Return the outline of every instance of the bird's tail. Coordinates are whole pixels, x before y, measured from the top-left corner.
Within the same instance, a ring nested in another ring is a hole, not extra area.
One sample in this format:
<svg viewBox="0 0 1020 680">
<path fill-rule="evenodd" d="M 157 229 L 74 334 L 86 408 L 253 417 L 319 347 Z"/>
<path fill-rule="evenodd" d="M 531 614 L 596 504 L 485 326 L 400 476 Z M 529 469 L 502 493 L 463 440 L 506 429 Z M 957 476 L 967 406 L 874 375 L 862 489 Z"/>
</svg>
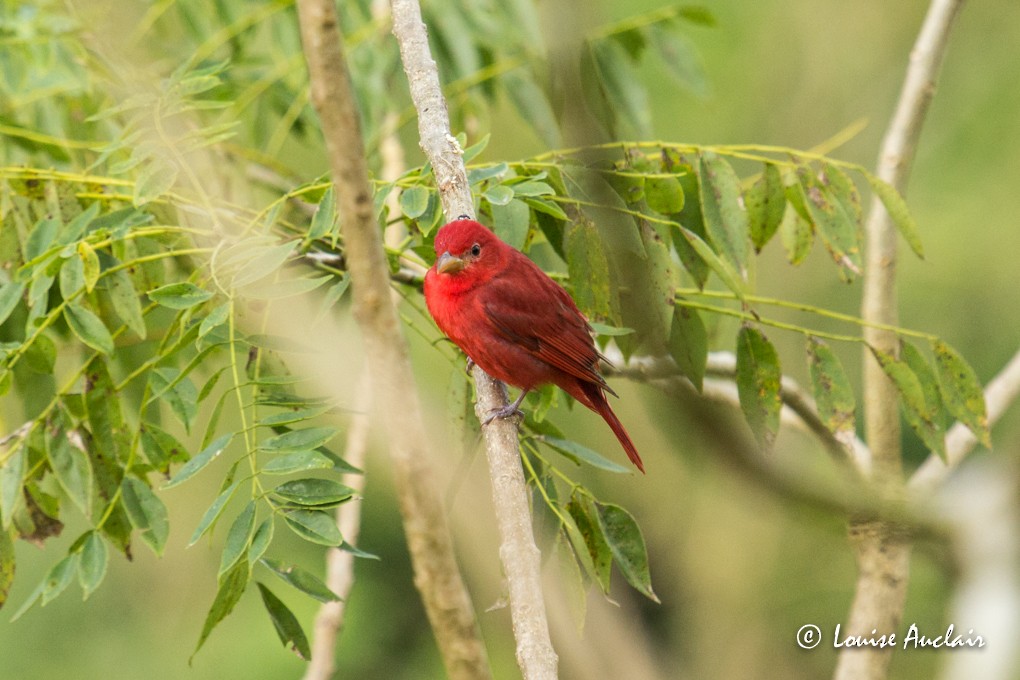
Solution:
<svg viewBox="0 0 1020 680">
<path fill-rule="evenodd" d="M 578 381 L 584 394 L 590 402 L 589 407 L 603 417 L 618 439 L 631 462 L 643 473 L 645 472 L 643 463 L 628 433 L 613 411 L 600 387 L 594 383 L 589 383 Z"/>
</svg>

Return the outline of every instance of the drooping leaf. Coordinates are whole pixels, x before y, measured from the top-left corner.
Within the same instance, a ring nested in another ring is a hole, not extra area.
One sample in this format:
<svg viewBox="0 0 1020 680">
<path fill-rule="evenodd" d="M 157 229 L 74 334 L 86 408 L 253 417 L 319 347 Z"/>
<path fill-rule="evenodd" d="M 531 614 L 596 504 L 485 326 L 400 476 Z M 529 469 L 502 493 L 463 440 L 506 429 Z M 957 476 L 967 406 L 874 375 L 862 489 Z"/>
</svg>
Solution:
<svg viewBox="0 0 1020 680">
<path fill-rule="evenodd" d="M 337 434 L 337 429 L 330 427 L 318 427 L 316 428 L 308 428 L 290 431 L 263 441 L 259 446 L 261 450 L 273 453 L 287 452 L 314 449 L 326 443 Z"/>
<path fill-rule="evenodd" d="M 337 218 L 334 187 L 331 185 L 326 191 L 316 207 L 306 239 L 309 241 L 319 239 L 334 232 Z"/>
<path fill-rule="evenodd" d="M 945 452 L 944 431 L 939 420 L 935 419 L 926 401 L 924 388 L 915 373 L 906 362 L 888 353 L 869 346 L 869 348 L 883 370 L 893 383 L 900 394 L 905 415 L 908 422 L 925 445 L 945 460 Z"/>
<path fill-rule="evenodd" d="M 194 545 L 212 526 L 217 520 L 222 513 L 232 496 L 240 484 L 239 480 L 229 484 L 224 488 L 204 514 L 189 540 L 188 546 Z"/>
<path fill-rule="evenodd" d="M 0 286 L 0 324 L 4 323 L 21 300 L 25 290 L 25 283 L 18 281 L 10 281 Z"/>
<path fill-rule="evenodd" d="M 156 555 L 162 555 L 169 533 L 169 522 L 167 509 L 164 503 L 156 496 L 145 482 L 133 476 L 126 476 L 122 483 L 122 497 L 125 508 L 132 524 L 140 531 L 140 536 L 150 547 Z"/>
<path fill-rule="evenodd" d="M 208 613 L 192 657 L 199 651 L 212 631 L 226 616 L 230 614 L 245 591 L 250 578 L 250 567 L 247 561 L 243 560 L 238 563 L 221 581 L 214 601 Z"/>
<path fill-rule="evenodd" d="M 288 527 L 299 536 L 310 542 L 331 547 L 339 546 L 343 541 L 342 536 L 333 516 L 326 511 L 311 509 L 287 510 L 283 516 Z"/>
<path fill-rule="evenodd" d="M 594 451 L 575 442 L 554 437 L 544 435 L 537 438 L 538 440 L 577 463 L 583 461 L 595 467 L 614 473 L 630 473 L 631 469 L 608 460 Z"/>
<path fill-rule="evenodd" d="M 7 600 L 11 587 L 13 583 L 16 570 L 16 559 L 13 542 L 9 531 L 5 529 L 0 530 L 0 609 L 2 609 Z"/>
<path fill-rule="evenodd" d="M 742 205 L 740 183 L 736 173 L 725 159 L 710 151 L 704 151 L 700 157 L 698 167 L 701 208 L 709 239 L 716 249 L 742 278 L 746 278 L 749 234 L 747 214 Z"/>
<path fill-rule="evenodd" d="M 579 308 L 590 317 L 605 319 L 616 319 L 618 315 L 618 304 L 610 279 L 609 263 L 603 248 L 603 244 L 595 227 L 585 220 L 579 220 L 567 225 L 564 236 L 564 248 L 570 280 L 584 283 L 575 287 L 574 298 Z"/>
<path fill-rule="evenodd" d="M 679 24 L 673 20 L 655 23 L 650 26 L 650 36 L 670 74 L 678 83 L 700 97 L 706 97 L 709 91 L 708 80 L 700 57 L 696 49 L 688 38 L 679 28 Z"/>
<path fill-rule="evenodd" d="M 424 214 L 428 206 L 429 198 L 429 190 L 425 187 L 421 185 L 415 185 L 405 189 L 401 192 L 400 201 L 401 209 L 405 216 L 412 220 L 416 220 Z"/>
<path fill-rule="evenodd" d="M 599 522 L 595 505 L 589 497 L 575 491 L 566 507 L 583 541 L 587 557 L 587 565 L 591 568 L 593 576 L 596 580 L 604 593 L 609 593 L 612 561 L 613 555 Z M 580 552 L 582 546 L 574 546 Z"/>
<path fill-rule="evenodd" d="M 760 252 L 777 231 L 784 216 L 786 205 L 785 193 L 781 175 L 777 167 L 771 163 L 765 163 L 762 174 L 747 192 L 745 198 L 751 239 L 756 251 Z"/>
<path fill-rule="evenodd" d="M 257 583 L 263 602 L 281 642 L 303 660 L 309 660 L 311 656 L 309 642 L 296 616 L 265 586 L 261 583 Z"/>
<path fill-rule="evenodd" d="M 524 246 L 529 229 L 530 215 L 529 206 L 521 200 L 513 199 L 504 205 L 492 204 L 491 209 L 493 217 L 493 231 L 503 240 L 519 250 Z"/>
<path fill-rule="evenodd" d="M 792 204 L 788 202 L 785 209 L 784 215 L 779 227 L 780 236 L 789 261 L 792 265 L 798 265 L 805 259 L 810 250 L 813 240 L 813 232 L 810 223 L 802 217 Z"/>
<path fill-rule="evenodd" d="M 76 303 L 71 303 L 64 307 L 63 314 L 68 325 L 76 336 L 86 345 L 98 351 L 108 355 L 114 354 L 114 341 L 109 331 L 97 315 L 88 309 Z"/>
<path fill-rule="evenodd" d="M 745 324 L 738 333 L 736 359 L 736 377 L 739 400 L 746 419 L 760 447 L 769 451 L 778 432 L 782 403 L 780 394 L 782 373 L 777 352 L 769 340 L 757 329 Z"/>
<path fill-rule="evenodd" d="M 221 579 L 237 562 L 244 554 L 251 542 L 255 531 L 256 508 L 255 501 L 250 501 L 237 516 L 229 529 L 222 554 L 218 575 Z"/>
<path fill-rule="evenodd" d="M 250 565 L 253 565 L 263 557 L 271 542 L 274 534 L 275 525 L 274 516 L 266 517 L 258 526 L 253 536 L 248 552 L 248 560 Z"/>
<path fill-rule="evenodd" d="M 77 253 L 82 263 L 83 276 L 85 288 L 87 293 L 91 293 L 94 289 L 99 278 L 100 272 L 100 265 L 98 257 L 95 251 L 87 241 L 80 241 L 77 248 Z"/>
<path fill-rule="evenodd" d="M 670 354 L 676 363 L 682 374 L 688 378 L 699 392 L 702 390 L 708 352 L 706 328 L 697 310 L 678 304 L 674 308 L 668 346 Z"/>
<path fill-rule="evenodd" d="M 523 120 L 531 126 L 548 148 L 560 148 L 563 142 L 556 115 L 545 92 L 529 75 L 529 71 L 519 69 L 510 72 L 503 76 L 504 90 Z"/>
<path fill-rule="evenodd" d="M 807 337 L 807 351 L 809 371 L 815 400 L 821 420 L 833 434 L 841 432 L 853 432 L 855 427 L 855 419 L 856 401 L 852 387 L 839 360 L 826 343 L 812 336 Z"/>
<path fill-rule="evenodd" d="M 78 553 L 70 553 L 53 566 L 45 578 L 41 596 L 41 605 L 44 606 L 60 595 L 69 586 L 75 575 L 79 558 Z"/>
<path fill-rule="evenodd" d="M 612 504 L 595 503 L 598 521 L 604 538 L 616 562 L 625 578 L 636 590 L 655 602 L 660 602 L 652 588 L 648 563 L 648 557 L 645 542 L 640 528 L 632 516 L 622 507 Z"/>
<path fill-rule="evenodd" d="M 270 492 L 289 504 L 308 506 L 332 506 L 352 498 L 354 494 L 353 489 L 331 479 L 317 478 L 305 478 L 283 482 Z"/>
<path fill-rule="evenodd" d="M 614 112 L 621 116 L 641 138 L 651 137 L 651 113 L 646 88 L 642 85 L 633 62 L 629 57 L 620 42 L 611 38 L 592 41 L 588 43 L 601 86 L 602 94 L 610 103 Z"/>
<path fill-rule="evenodd" d="M 48 438 L 47 449 L 50 465 L 60 485 L 72 500 L 87 517 L 90 513 L 92 492 L 92 470 L 86 452 L 70 441 L 68 435 L 58 431 L 55 436 Z M 77 432 L 73 436 L 79 441 Z"/>
<path fill-rule="evenodd" d="M 920 258 L 924 258 L 923 246 L 918 226 L 910 212 L 903 198 L 895 188 L 872 174 L 866 172 L 862 172 L 875 193 L 879 197 L 900 233 L 916 255 Z"/>
<path fill-rule="evenodd" d="M 84 542 L 78 566 L 78 579 L 83 592 L 83 600 L 87 600 L 90 595 L 96 590 L 103 580 L 107 572 L 108 556 L 108 548 L 101 535 L 97 531 L 92 531 Z"/>
<path fill-rule="evenodd" d="M 72 257 L 63 261 L 63 265 L 61 266 L 58 279 L 61 296 L 65 299 L 71 299 L 84 289 L 85 285 L 85 279 L 83 263 L 81 259 L 76 257 Z"/>
<path fill-rule="evenodd" d="M 852 274 L 860 275 L 862 267 L 861 248 L 862 233 L 853 217 L 831 193 L 829 189 L 814 175 L 808 166 L 800 166 L 797 171 L 804 204 L 823 241 L 836 263 Z"/>
<path fill-rule="evenodd" d="M 22 490 L 25 471 L 27 442 L 22 442 L 18 444 L 11 444 L 14 448 L 5 462 L 0 468 L 0 519 L 2 519 L 2 527 L 0 531 L 6 533 L 12 522 L 15 508 L 22 497 Z"/>
<path fill-rule="evenodd" d="M 974 371 L 962 356 L 949 345 L 939 340 L 933 340 L 931 344 L 938 376 L 938 382 L 944 402 L 950 413 L 968 427 L 982 444 L 990 448 L 991 442 L 985 401 L 983 391 Z"/>
<path fill-rule="evenodd" d="M 147 333 L 140 299 L 129 274 L 124 270 L 118 270 L 105 277 L 106 287 L 114 312 L 121 321 L 140 338 L 144 339 Z"/>
<path fill-rule="evenodd" d="M 179 282 L 165 285 L 148 292 L 148 297 L 153 301 L 168 308 L 180 310 L 187 309 L 203 303 L 213 297 L 213 293 L 202 289 L 189 282 Z"/>
<path fill-rule="evenodd" d="M 745 295 L 745 281 L 729 262 L 719 257 L 711 247 L 695 233 L 681 226 L 679 230 L 685 240 L 707 265 L 711 271 L 715 272 L 723 283 L 743 301 Z"/>
<path fill-rule="evenodd" d="M 229 433 L 219 437 L 213 441 L 198 454 L 186 463 L 162 488 L 167 489 L 177 485 L 188 479 L 201 470 L 220 454 L 227 446 L 233 437 L 233 433 Z"/>
<path fill-rule="evenodd" d="M 295 565 L 288 565 L 274 559 L 264 558 L 260 562 L 269 569 L 282 580 L 320 602 L 324 603 L 340 601 L 341 598 L 334 593 L 315 575 Z"/>
</svg>

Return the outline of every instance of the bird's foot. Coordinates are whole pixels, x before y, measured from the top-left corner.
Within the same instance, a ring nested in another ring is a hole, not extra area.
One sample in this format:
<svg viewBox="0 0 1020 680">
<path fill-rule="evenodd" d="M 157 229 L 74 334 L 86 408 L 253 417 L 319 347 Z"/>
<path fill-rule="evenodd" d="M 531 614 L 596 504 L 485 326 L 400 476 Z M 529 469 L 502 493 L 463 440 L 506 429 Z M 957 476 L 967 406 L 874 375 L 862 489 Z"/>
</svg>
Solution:
<svg viewBox="0 0 1020 680">
<path fill-rule="evenodd" d="M 483 428 L 497 418 L 507 419 L 519 414 L 523 418 L 525 414 L 519 408 L 529 390 L 523 390 L 518 398 L 512 403 L 500 408 L 492 410 L 482 423 Z"/>
<path fill-rule="evenodd" d="M 468 356 L 465 368 L 465 372 L 470 375 L 474 366 L 476 365 L 474 361 Z"/>
</svg>

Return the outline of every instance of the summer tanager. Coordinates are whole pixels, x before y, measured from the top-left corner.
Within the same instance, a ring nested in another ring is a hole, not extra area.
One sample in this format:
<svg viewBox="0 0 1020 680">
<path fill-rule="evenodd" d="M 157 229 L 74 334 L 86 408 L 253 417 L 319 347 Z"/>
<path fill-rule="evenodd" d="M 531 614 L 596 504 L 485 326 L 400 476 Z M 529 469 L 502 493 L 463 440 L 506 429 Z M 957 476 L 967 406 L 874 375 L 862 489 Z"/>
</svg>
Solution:
<svg viewBox="0 0 1020 680">
<path fill-rule="evenodd" d="M 644 473 L 643 463 L 628 434 L 610 406 L 604 392 L 615 394 L 598 371 L 599 353 L 595 347 L 587 321 L 569 295 L 525 255 L 508 245 L 482 224 L 468 219 L 459 219 L 442 226 L 435 238 L 436 262 L 426 275 L 423 286 L 428 310 L 441 330 L 490 376 L 522 390 L 515 403 L 493 413 L 485 422 L 515 414 L 528 391 L 545 384 L 554 383 L 588 408 L 600 414 L 614 432 L 631 461 Z"/>
</svg>

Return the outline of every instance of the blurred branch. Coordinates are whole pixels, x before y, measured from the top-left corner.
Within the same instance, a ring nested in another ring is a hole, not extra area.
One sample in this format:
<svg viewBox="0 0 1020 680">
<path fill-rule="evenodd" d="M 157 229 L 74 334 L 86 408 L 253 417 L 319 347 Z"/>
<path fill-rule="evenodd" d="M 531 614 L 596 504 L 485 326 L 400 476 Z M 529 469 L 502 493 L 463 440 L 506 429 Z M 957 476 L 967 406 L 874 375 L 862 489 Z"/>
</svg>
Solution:
<svg viewBox="0 0 1020 680">
<path fill-rule="evenodd" d="M 946 463 L 933 453 L 917 470 L 910 479 L 908 486 L 912 492 L 932 492 L 948 475 L 973 449 L 977 443 L 977 439 L 969 429 L 961 423 L 956 423 L 948 432 L 946 438 Z M 987 385 L 984 393 L 987 409 L 989 426 L 997 422 L 1020 395 L 1020 349 L 1006 365 Z"/>
<path fill-rule="evenodd" d="M 870 454 L 866 445 L 852 433 L 844 440 L 834 435 L 820 419 L 813 399 L 797 382 L 787 376 L 783 376 L 780 393 L 784 405 L 783 422 L 800 428 L 815 435 L 826 448 L 837 463 L 844 464 L 850 462 L 859 471 L 867 471 Z M 626 360 L 615 346 L 611 345 L 606 350 L 607 363 L 602 364 L 604 375 L 624 377 L 645 382 L 672 380 L 693 392 L 695 388 L 669 357 L 633 356 Z M 736 374 L 736 358 L 732 352 L 713 352 L 708 355 L 705 376 L 717 376 L 732 381 Z M 703 392 L 705 397 L 739 407 L 739 399 L 735 389 L 727 389 L 721 384 L 711 385 L 707 383 Z"/>
<path fill-rule="evenodd" d="M 304 676 L 304 680 L 331 680 L 335 671 L 335 651 L 338 636 L 343 625 L 346 602 L 354 581 L 354 554 L 337 548 L 330 548 L 327 553 L 327 568 L 326 583 L 329 589 L 339 597 L 340 601 L 323 603 L 316 617 L 312 645 L 312 655 Z M 368 414 L 371 401 L 371 384 L 367 372 L 362 372 L 358 392 L 362 407 L 355 409 L 348 428 L 344 459 L 353 466 L 364 470 L 370 425 Z M 341 504 L 336 511 L 337 523 L 345 544 L 355 546 L 360 529 L 361 503 L 357 501 Z M 342 483 L 354 490 L 355 497 L 360 498 L 364 487 L 365 479 L 363 474 L 348 473 L 343 476 Z"/>
<path fill-rule="evenodd" d="M 353 90 L 344 57 L 335 4 L 332 0 L 299 0 L 297 5 L 302 41 L 308 66 L 312 102 L 320 118 L 334 180 L 352 286 L 354 314 L 364 336 L 368 368 L 377 405 L 385 404 L 387 412 L 400 415 L 389 419 L 387 428 L 397 491 L 417 587 L 420 592 L 446 668 L 450 678 L 487 678 L 491 675 L 474 612 L 455 559 L 448 524 L 428 460 L 425 430 L 408 353 L 396 310 L 389 295 L 388 267 L 373 210 L 373 198 Z"/>
<path fill-rule="evenodd" d="M 534 542 L 528 492 L 520 458 L 516 420 L 496 419 L 483 428 L 495 509 L 501 539 L 500 556 L 509 591 L 510 610 L 517 647 L 517 660 L 525 678 L 556 678 L 557 656 L 551 644 L 540 576 L 540 553 Z M 420 144 L 432 166 L 445 214 L 449 219 L 474 214 L 473 201 L 459 145 L 451 134 L 447 107 L 441 88 L 436 65 L 432 57 L 417 0 L 393 0 L 391 4 L 393 17 L 393 31 L 397 39 L 412 98 L 419 117 Z M 490 412 L 507 405 L 505 387 L 475 366 L 473 371 L 478 397 L 475 413 L 482 419 Z"/>
<path fill-rule="evenodd" d="M 950 29 L 963 0 L 933 0 L 914 46 L 896 110 L 885 135 L 879 155 L 877 175 L 904 194 L 925 115 L 935 92 L 936 79 L 946 48 Z M 849 530 L 857 552 L 858 580 L 846 627 L 847 635 L 869 635 L 872 630 L 895 632 L 901 620 L 907 592 L 911 544 L 892 525 L 879 522 L 854 522 Z M 864 398 L 867 441 L 872 457 L 872 479 L 890 497 L 901 496 L 903 489 L 898 392 L 869 351 L 864 351 Z M 896 325 L 898 321 L 896 280 L 897 230 L 879 198 L 873 197 L 866 227 L 865 275 L 861 317 L 871 324 Z M 887 675 L 892 649 L 855 649 L 845 648 L 839 653 L 834 680 L 883 680 Z M 865 341 L 872 347 L 897 355 L 899 338 L 892 332 L 870 325 L 864 328 Z"/>
</svg>

